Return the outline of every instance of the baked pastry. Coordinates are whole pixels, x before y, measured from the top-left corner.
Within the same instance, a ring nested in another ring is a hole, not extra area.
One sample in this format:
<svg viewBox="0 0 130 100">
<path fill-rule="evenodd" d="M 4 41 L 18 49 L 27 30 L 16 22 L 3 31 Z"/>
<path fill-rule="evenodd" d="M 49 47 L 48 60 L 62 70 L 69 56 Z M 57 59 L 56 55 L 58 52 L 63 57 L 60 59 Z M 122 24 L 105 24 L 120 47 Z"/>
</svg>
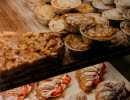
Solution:
<svg viewBox="0 0 130 100">
<path fill-rule="evenodd" d="M 79 25 L 91 22 L 92 21 L 94 21 L 94 19 L 89 17 L 89 18 L 84 15 L 85 14 L 75 13 L 68 13 L 70 14 L 65 14 L 61 17 L 65 20 L 66 23 L 73 25 Z"/>
<path fill-rule="evenodd" d="M 66 45 L 75 50 L 85 50 L 89 48 L 90 48 L 91 42 L 91 40 L 90 39 L 86 39 L 86 41 L 83 41 L 82 36 L 80 35 L 71 34 L 67 36 L 64 38 L 64 40 Z"/>
<path fill-rule="evenodd" d="M 37 5 L 34 11 L 35 15 L 36 15 L 37 19 L 40 23 L 44 25 L 48 25 L 48 24 L 53 17 L 55 17 L 55 12 L 53 6 L 48 4 L 40 4 L 42 5 Z"/>
<path fill-rule="evenodd" d="M 106 65 L 103 63 L 99 64 L 93 66 L 87 67 L 83 69 L 81 69 L 77 71 L 76 71 L 79 81 L 81 87 L 85 93 L 87 93 L 91 92 L 92 88 L 93 90 L 93 85 L 97 85 L 101 80 L 101 78 L 104 76 Z"/>
<path fill-rule="evenodd" d="M 81 5 L 74 9 L 73 8 L 74 12 L 75 12 L 84 14 L 89 13 L 94 11 L 94 9 L 91 5 L 86 3 L 82 3 Z"/>
<path fill-rule="evenodd" d="M 50 27 L 51 31 L 62 34 L 64 34 L 68 33 L 68 29 L 69 27 L 67 23 L 60 17 L 55 17 L 50 21 L 49 25 L 49 29 Z"/>
<path fill-rule="evenodd" d="M 34 83 L 27 85 L 23 86 L 13 89 L 3 92 L 1 94 L 3 100 L 24 100 L 25 96 L 29 93 L 32 87 L 35 83 Z"/>
<path fill-rule="evenodd" d="M 126 100 L 130 95 L 130 94 L 125 87 L 125 83 L 124 82 L 114 81 L 105 81 L 101 83 L 97 86 L 96 91 L 96 100 Z"/>
<path fill-rule="evenodd" d="M 34 10 L 36 6 L 37 5 L 45 3 L 40 0 L 24 0 L 26 3 L 28 7 L 31 11 L 35 11 Z"/>
<path fill-rule="evenodd" d="M 103 17 L 105 17 L 109 19 L 116 20 L 124 20 L 125 19 L 123 15 L 124 14 L 119 13 L 116 8 L 108 10 L 107 10 L 102 13 Z"/>
<path fill-rule="evenodd" d="M 54 7 L 64 9 L 69 9 L 78 7 L 81 3 L 81 0 L 52 0 L 51 3 Z"/>
<path fill-rule="evenodd" d="M 114 28 L 111 26 L 103 24 L 93 23 L 94 24 L 90 23 L 92 24 L 84 24 L 80 26 L 80 31 L 83 36 L 84 34 L 84 36 L 92 39 L 101 41 L 102 40 L 109 40 L 113 38 L 114 36 L 118 31 L 118 29 L 116 28 Z"/>
<path fill-rule="evenodd" d="M 70 76 L 69 76 L 66 74 L 62 75 L 60 75 L 49 79 L 38 82 L 37 95 L 37 96 L 40 100 L 44 100 L 45 98 L 45 100 L 51 97 L 55 97 L 60 95 L 64 90 L 68 84 L 69 84 L 71 80 Z"/>
<path fill-rule="evenodd" d="M 50 57 L 50 59 L 51 61 L 51 58 L 60 59 L 58 58 L 64 55 L 64 47 L 62 41 L 58 36 L 58 35 L 51 32 L 36 33 L 30 32 L 24 33 L 20 35 L 20 39 L 17 35 L 15 35 L 19 33 L 9 32 L 4 32 L 0 34 L 0 49 L 1 54 L 0 61 L 1 65 L 0 68 L 0 72 L 8 71 L 9 70 L 20 66 L 25 64 L 26 66 L 26 63 L 31 64 L 39 60 L 43 60 L 43 63 L 45 58 Z"/>
</svg>

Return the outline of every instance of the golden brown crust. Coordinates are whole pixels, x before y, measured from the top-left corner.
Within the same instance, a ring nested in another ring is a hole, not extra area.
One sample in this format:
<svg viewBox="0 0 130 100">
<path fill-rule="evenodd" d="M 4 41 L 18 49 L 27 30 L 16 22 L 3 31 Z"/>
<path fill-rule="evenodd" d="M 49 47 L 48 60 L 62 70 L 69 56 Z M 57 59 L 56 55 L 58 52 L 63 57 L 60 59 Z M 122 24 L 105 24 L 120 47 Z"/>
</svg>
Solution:
<svg viewBox="0 0 130 100">
<path fill-rule="evenodd" d="M 51 32 L 38 33 L 36 34 L 31 32 L 25 33 L 23 33 L 20 37 L 16 35 L 13 34 L 15 33 L 9 32 L 4 32 L 0 37 L 0 45 L 1 49 L 0 52 L 2 53 L 0 58 L 1 64 L 0 68 L 1 67 L 0 71 L 7 70 L 9 70 L 13 68 L 13 67 L 17 67 L 23 64 L 28 63 L 32 63 L 38 60 L 43 59 L 49 56 L 52 57 L 57 57 L 62 53 L 63 55 L 64 47 L 62 41 L 58 36 L 58 35 Z"/>
<path fill-rule="evenodd" d="M 95 79 L 99 78 L 98 79 L 100 78 L 99 74 L 102 68 L 103 68 L 103 64 L 98 64 L 93 66 L 92 66 L 82 69 L 81 69 L 77 71 L 76 71 L 80 85 L 83 90 L 85 93 L 89 93 L 92 89 L 93 83 L 95 80 Z"/>
<path fill-rule="evenodd" d="M 64 2 L 61 0 L 52 0 L 51 4 L 55 7 L 64 9 L 68 9 L 77 7 L 81 4 L 81 0 L 65 0 Z"/>
<path fill-rule="evenodd" d="M 125 83 L 124 82 L 110 81 L 105 81 L 101 83 L 97 86 L 96 91 L 96 100 L 111 100 L 115 99 L 113 100 L 117 99 L 117 96 L 121 93 L 123 93 L 123 91 L 126 92 L 124 91 L 125 87 Z M 125 94 L 124 95 L 125 97 Z"/>
</svg>

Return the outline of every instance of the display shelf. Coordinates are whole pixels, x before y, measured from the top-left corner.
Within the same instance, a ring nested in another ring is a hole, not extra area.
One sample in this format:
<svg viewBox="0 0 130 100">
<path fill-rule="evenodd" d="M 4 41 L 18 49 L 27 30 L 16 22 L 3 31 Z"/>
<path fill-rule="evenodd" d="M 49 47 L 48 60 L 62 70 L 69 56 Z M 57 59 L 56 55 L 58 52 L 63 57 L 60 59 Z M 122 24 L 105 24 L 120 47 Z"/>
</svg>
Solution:
<svg viewBox="0 0 130 100">
<path fill-rule="evenodd" d="M 63 63 L 62 61 L 56 61 L 59 63 L 52 64 L 51 61 L 47 61 L 48 65 L 44 65 L 46 64 L 42 62 L 33 63 L 32 65 L 25 66 L 24 65 L 22 69 L 17 71 L 17 73 L 15 73 L 12 71 L 5 73 L 4 75 L 0 73 L 0 91 L 4 91 L 10 89 L 23 85 L 38 81 L 51 77 L 61 74 L 73 71 L 79 69 L 98 63 L 110 60 L 111 59 L 121 56 L 124 56 L 130 54 L 130 47 L 128 43 L 125 47 L 119 48 L 115 48 L 111 49 L 105 48 L 100 45 L 95 46 L 99 48 L 95 48 L 93 45 L 94 50 L 93 48 L 90 53 L 84 56 L 76 58 L 70 56 L 67 50 L 63 59 Z M 30 31 L 37 32 L 50 31 L 48 28 L 43 26 L 44 25 L 39 24 L 34 15 L 32 11 L 28 10 L 26 6 L 22 1 L 23 0 L 0 0 L 0 5 L 1 9 L 0 14 L 1 15 L 0 20 L 1 24 L 0 25 L 0 30 L 3 31 L 12 31 L 19 32 L 19 34 L 23 32 L 32 32 Z M 17 69 L 18 68 L 14 69 L 17 70 Z"/>
</svg>

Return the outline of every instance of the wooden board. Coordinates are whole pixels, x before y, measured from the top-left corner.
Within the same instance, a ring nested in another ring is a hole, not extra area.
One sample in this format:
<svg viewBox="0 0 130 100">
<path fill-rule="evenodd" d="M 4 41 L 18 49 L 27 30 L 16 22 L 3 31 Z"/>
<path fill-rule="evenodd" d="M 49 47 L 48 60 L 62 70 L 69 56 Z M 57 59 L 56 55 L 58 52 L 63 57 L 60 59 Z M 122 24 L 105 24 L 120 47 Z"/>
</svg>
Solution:
<svg viewBox="0 0 130 100">
<path fill-rule="evenodd" d="M 74 72 L 68 73 L 71 77 L 72 79 L 71 83 L 69 85 L 62 95 L 61 96 L 61 97 L 54 98 L 52 99 L 48 99 L 51 100 L 75 100 L 75 96 L 78 95 L 85 94 L 88 99 L 85 100 L 95 100 L 95 89 L 93 89 L 91 93 L 87 94 L 84 93 L 80 87 L 77 77 L 76 72 L 75 74 L 75 70 Z M 105 62 L 105 63 L 107 67 L 105 70 L 105 74 L 102 81 L 124 81 L 127 89 L 128 90 L 130 91 L 130 84 L 127 79 L 122 76 L 109 62 Z M 33 96 L 36 96 L 34 95 L 30 95 L 28 96 L 27 96 L 25 100 L 31 100 Z"/>
<path fill-rule="evenodd" d="M 93 89 L 91 93 L 87 94 L 84 93 L 80 87 L 77 77 L 76 72 L 75 74 L 75 70 L 74 72 L 68 73 L 71 77 L 72 79 L 71 83 L 69 85 L 62 95 L 61 96 L 56 98 L 50 99 L 48 100 L 75 100 L 75 96 L 77 95 L 81 95 L 81 93 L 85 95 L 87 97 L 85 98 L 89 98 L 86 100 L 95 100 L 95 89 Z M 130 91 L 130 84 L 127 80 L 127 79 L 122 76 L 109 62 L 105 62 L 105 63 L 107 67 L 105 71 L 105 74 L 102 81 L 124 81 L 127 89 Z M 25 99 L 26 100 L 30 100 L 34 99 L 32 100 L 38 100 L 33 98 L 37 98 L 35 96 L 36 92 L 35 94 L 36 91 L 32 90 L 31 92 L 32 93 L 28 95 Z M 1 100 L 2 100 L 1 96 L 0 99 Z"/>
<path fill-rule="evenodd" d="M 23 1 L 24 0 L 0 0 L 0 32 L 7 31 L 14 31 L 19 33 L 20 34 L 24 32 L 31 32 L 29 31 L 36 32 L 43 32 L 50 31 L 49 28 L 46 27 L 39 23 L 36 18 L 34 13 L 28 9 L 26 5 Z M 69 55 L 67 51 L 66 50 L 65 56 L 63 62 L 63 64 L 67 64 L 71 63 L 75 61 L 75 59 Z M 116 74 L 114 74 L 114 77 L 121 76 L 115 69 L 112 68 L 114 67 L 110 67 L 110 71 L 111 73 L 114 69 L 115 70 L 114 73 L 116 72 Z M 122 78 L 123 80 L 127 80 L 124 78 L 124 79 Z"/>
</svg>

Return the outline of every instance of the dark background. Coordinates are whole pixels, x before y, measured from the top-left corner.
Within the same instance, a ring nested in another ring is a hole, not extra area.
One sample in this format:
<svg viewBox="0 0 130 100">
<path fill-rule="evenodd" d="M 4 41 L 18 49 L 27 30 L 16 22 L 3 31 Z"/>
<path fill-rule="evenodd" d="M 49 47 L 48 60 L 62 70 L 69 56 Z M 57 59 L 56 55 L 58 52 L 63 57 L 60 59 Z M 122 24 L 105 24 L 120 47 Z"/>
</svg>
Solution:
<svg viewBox="0 0 130 100">
<path fill-rule="evenodd" d="M 130 80 L 130 55 L 128 56 L 121 57 L 111 60 L 110 59 L 111 64 L 121 73 L 124 77 L 128 79 L 129 82 Z"/>
</svg>

